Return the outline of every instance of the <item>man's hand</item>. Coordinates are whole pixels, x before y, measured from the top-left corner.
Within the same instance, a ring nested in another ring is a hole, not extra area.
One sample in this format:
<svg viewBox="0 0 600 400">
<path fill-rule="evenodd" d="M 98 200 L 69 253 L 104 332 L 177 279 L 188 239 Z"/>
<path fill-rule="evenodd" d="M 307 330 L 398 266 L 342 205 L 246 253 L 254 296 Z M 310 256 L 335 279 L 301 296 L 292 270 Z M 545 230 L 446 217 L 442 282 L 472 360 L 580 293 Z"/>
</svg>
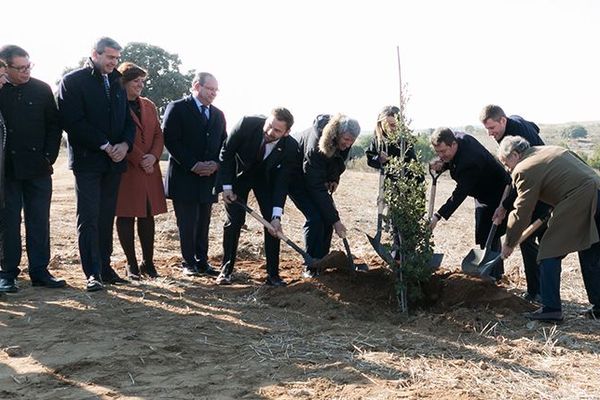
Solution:
<svg viewBox="0 0 600 400">
<path fill-rule="evenodd" d="M 231 204 L 235 201 L 237 200 L 237 196 L 233 191 L 229 189 L 224 189 L 222 195 L 223 201 L 227 204 Z"/>
<path fill-rule="evenodd" d="M 502 259 L 506 259 L 511 255 L 514 250 L 515 249 L 508 246 L 505 244 L 503 244 L 501 252 L 501 255 Z"/>
<path fill-rule="evenodd" d="M 506 216 L 506 210 L 501 204 L 495 211 L 492 218 L 494 224 L 496 225 L 500 225 Z"/>
<path fill-rule="evenodd" d="M 272 227 L 272 229 L 268 229 L 269 233 L 273 236 L 277 238 L 280 238 L 280 233 L 282 236 L 283 232 L 280 220 L 277 218 L 273 218 L 270 223 Z"/>
<path fill-rule="evenodd" d="M 119 162 L 123 160 L 127 154 L 128 148 L 129 150 L 129 146 L 126 142 L 123 142 L 113 145 L 111 151 L 108 153 L 113 162 Z"/>
<path fill-rule="evenodd" d="M 346 228 L 342 222 L 341 221 L 341 220 L 336 221 L 333 226 L 336 233 L 341 239 L 346 238 L 347 232 Z"/>
<path fill-rule="evenodd" d="M 211 175 L 215 173 L 218 169 L 219 168 L 219 164 L 217 162 L 213 161 L 209 161 L 206 163 L 207 167 L 207 175 Z"/>
<path fill-rule="evenodd" d="M 332 182 L 328 182 L 325 184 L 327 189 L 330 194 L 332 194 L 337 190 L 338 184 L 337 182 L 333 181 Z"/>
<path fill-rule="evenodd" d="M 444 167 L 444 163 L 441 159 L 437 158 L 430 161 L 429 166 L 430 170 L 437 173 L 441 173 L 442 172 Z"/>
</svg>

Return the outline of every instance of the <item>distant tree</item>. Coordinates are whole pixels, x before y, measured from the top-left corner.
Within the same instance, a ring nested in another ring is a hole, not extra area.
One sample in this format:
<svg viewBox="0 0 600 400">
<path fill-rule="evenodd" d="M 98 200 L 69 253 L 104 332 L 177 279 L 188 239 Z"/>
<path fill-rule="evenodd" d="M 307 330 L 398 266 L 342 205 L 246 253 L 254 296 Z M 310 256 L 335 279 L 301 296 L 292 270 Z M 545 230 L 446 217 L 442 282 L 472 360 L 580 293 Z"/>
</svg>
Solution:
<svg viewBox="0 0 600 400">
<path fill-rule="evenodd" d="M 466 125 L 464 128 L 465 132 L 471 134 L 475 133 L 476 129 L 473 125 Z"/>
<path fill-rule="evenodd" d="M 570 125 L 562 130 L 561 132 L 561 136 L 566 139 L 570 139 L 583 138 L 588 136 L 588 132 L 587 132 L 586 128 L 581 125 Z"/>
<path fill-rule="evenodd" d="M 147 97 L 155 103 L 158 109 L 160 115 L 162 115 L 166 106 L 169 102 L 180 98 L 189 91 L 195 73 L 194 69 L 185 73 L 180 71 L 181 60 L 177 54 L 172 54 L 159 47 L 145 43 L 133 42 L 127 44 L 121 53 L 121 60 L 133 62 L 148 71 L 148 75 L 142 96 Z M 82 67 L 88 58 L 84 57 L 79 62 L 77 67 L 66 67 L 63 72 L 63 75 L 78 68 Z"/>
<path fill-rule="evenodd" d="M 364 156 L 365 152 L 368 148 L 373 137 L 372 133 L 367 134 L 363 134 L 359 136 L 351 148 L 348 158 L 350 160 L 359 158 Z"/>
</svg>

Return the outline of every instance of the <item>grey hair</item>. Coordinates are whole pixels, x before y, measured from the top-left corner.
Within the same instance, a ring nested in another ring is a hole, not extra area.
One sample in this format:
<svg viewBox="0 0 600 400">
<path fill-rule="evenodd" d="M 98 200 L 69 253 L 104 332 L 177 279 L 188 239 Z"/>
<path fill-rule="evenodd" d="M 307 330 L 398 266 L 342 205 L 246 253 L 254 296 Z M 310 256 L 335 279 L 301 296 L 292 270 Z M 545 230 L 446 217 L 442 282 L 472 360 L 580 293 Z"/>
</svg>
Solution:
<svg viewBox="0 0 600 400">
<path fill-rule="evenodd" d="M 103 54 L 107 47 L 119 51 L 123 50 L 122 49 L 118 42 L 117 43 L 114 39 L 107 37 L 100 37 L 95 43 L 93 47 L 94 50 L 99 54 Z"/>
<path fill-rule="evenodd" d="M 519 136 L 505 136 L 500 143 L 497 153 L 499 159 L 506 159 L 513 152 L 521 156 L 525 151 L 531 147 L 529 142 L 523 138 Z"/>
<path fill-rule="evenodd" d="M 359 124 L 357 120 L 350 118 L 346 116 L 342 116 L 339 122 L 339 127 L 338 132 L 341 134 L 348 134 L 352 135 L 355 140 L 359 136 L 361 129 Z"/>
<path fill-rule="evenodd" d="M 207 80 L 212 79 L 216 79 L 211 73 L 205 72 L 198 72 L 194 77 L 193 82 L 192 80 L 192 85 L 198 83 L 202 86 L 204 86 Z"/>
</svg>

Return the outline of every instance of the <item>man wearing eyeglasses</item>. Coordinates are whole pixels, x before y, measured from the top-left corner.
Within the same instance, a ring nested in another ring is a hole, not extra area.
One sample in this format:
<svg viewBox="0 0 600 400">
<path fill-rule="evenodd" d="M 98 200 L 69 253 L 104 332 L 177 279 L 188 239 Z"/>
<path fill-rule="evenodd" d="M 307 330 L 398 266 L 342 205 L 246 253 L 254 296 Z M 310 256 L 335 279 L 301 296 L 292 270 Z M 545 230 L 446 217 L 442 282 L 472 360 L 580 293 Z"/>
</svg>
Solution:
<svg viewBox="0 0 600 400">
<path fill-rule="evenodd" d="M 118 276 L 111 266 L 113 228 L 117 196 L 122 172 L 126 169 L 126 155 L 132 149 L 135 132 L 135 127 L 129 112 L 126 93 L 120 83 L 121 74 L 115 69 L 120 57 L 121 46 L 111 38 L 103 37 L 96 42 L 93 48 L 91 57 L 82 68 L 73 71 L 64 76 L 59 87 L 58 105 L 63 126 L 68 135 L 69 166 L 74 172 L 77 201 L 77 221 L 80 258 L 87 281 L 86 289 L 91 292 L 104 289 L 103 284 L 119 284 L 128 282 Z"/>
<path fill-rule="evenodd" d="M 20 271 L 19 266 L 21 259 L 21 210 L 25 216 L 26 248 L 29 264 L 28 270 L 33 286 L 42 286 L 52 288 L 65 287 L 65 281 L 52 276 L 48 270 L 50 255 L 49 215 L 52 192 L 52 181 L 53 165 L 58 155 L 61 137 L 61 131 L 56 103 L 49 85 L 30 76 L 33 65 L 29 59 L 29 54 L 21 47 L 14 45 L 7 45 L 0 48 L 0 59 L 6 60 L 8 81 L 0 92 L 0 109 L 4 117 L 7 128 L 5 170 L 5 207 L 1 214 L 5 225 L 4 259 L 0 268 L 0 292 L 17 292 L 17 287 L 15 281 Z"/>
</svg>

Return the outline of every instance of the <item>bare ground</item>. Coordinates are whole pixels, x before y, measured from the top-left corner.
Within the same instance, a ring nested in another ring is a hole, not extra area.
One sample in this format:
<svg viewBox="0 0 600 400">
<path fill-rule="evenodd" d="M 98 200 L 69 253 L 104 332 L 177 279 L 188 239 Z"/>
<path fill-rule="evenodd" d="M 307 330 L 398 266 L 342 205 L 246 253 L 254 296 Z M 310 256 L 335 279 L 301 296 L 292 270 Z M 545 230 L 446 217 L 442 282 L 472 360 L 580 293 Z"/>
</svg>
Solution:
<svg viewBox="0 0 600 400">
<path fill-rule="evenodd" d="M 32 289 L 26 273 L 20 275 L 20 292 L 0 299 L 0 399 L 394 399 L 409 398 L 468 399 L 600 398 L 598 375 L 600 364 L 600 322 L 586 320 L 577 314 L 587 305 L 576 257 L 570 256 L 564 262 L 562 292 L 567 320 L 559 326 L 529 322 L 520 315 L 532 306 L 519 298 L 525 284 L 519 253 L 506 262 L 507 277 L 499 287 L 459 273 L 460 261 L 473 246 L 473 216 L 471 200 L 466 202 L 450 221 L 441 222 L 436 231 L 436 251 L 445 254 L 443 265 L 432 284 L 435 303 L 426 309 L 412 310 L 408 315 L 398 314 L 390 273 L 376 257 L 362 231 L 374 233 L 377 175 L 349 170 L 343 177 L 336 200 L 350 232 L 350 241 L 358 262 L 366 262 L 371 268 L 368 273 L 355 274 L 342 270 L 329 270 L 316 280 L 300 279 L 301 258 L 287 248 L 282 249 L 282 276 L 291 284 L 286 288 L 265 288 L 261 227 L 250 219 L 240 241 L 240 257 L 234 286 L 216 287 L 210 278 L 186 278 L 180 273 L 177 234 L 173 212 L 157 218 L 156 262 L 161 278 L 123 286 L 109 286 L 106 292 L 86 294 L 77 249 L 73 179 L 62 157 L 57 168 L 51 223 L 53 254 L 51 269 L 70 284 L 66 290 Z M 211 262 L 219 266 L 223 215 L 221 204 L 215 206 L 211 234 Z M 286 233 L 301 245 L 302 217 L 290 203 L 284 222 Z M 447 176 L 439 180 L 438 204 L 445 200 L 454 186 Z M 114 262 L 121 273 L 125 258 L 115 238 Z M 333 247 L 343 248 L 336 240 Z"/>
</svg>

